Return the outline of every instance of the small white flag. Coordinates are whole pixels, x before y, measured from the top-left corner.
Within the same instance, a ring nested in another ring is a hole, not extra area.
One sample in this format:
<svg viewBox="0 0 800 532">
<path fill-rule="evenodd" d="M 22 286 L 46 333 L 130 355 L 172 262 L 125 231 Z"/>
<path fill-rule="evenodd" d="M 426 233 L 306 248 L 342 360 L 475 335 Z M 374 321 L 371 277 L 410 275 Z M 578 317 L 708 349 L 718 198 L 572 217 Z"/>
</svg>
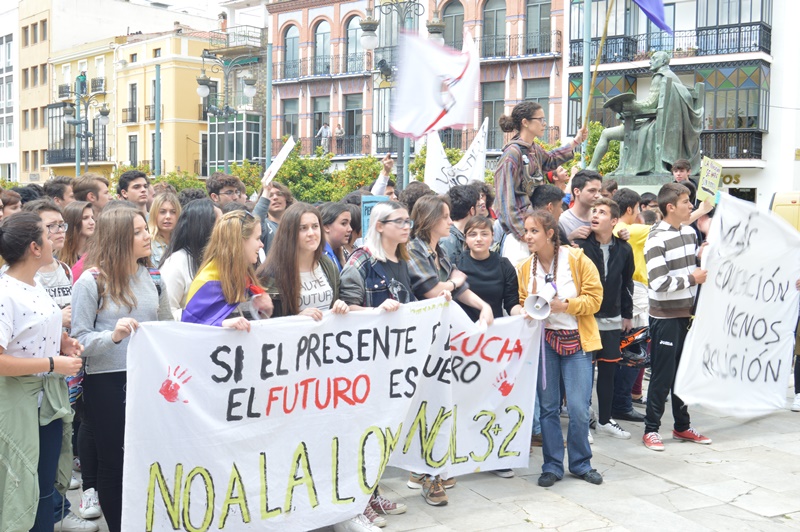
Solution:
<svg viewBox="0 0 800 532">
<path fill-rule="evenodd" d="M 424 181 L 436 194 L 445 194 L 453 186 L 466 184 L 474 180 L 485 181 L 486 139 L 489 118 L 485 118 L 483 123 L 469 147 L 460 160 L 456 165 L 451 165 L 447 158 L 441 141 L 437 132 L 429 132 L 427 138 L 427 150 Z"/>
</svg>

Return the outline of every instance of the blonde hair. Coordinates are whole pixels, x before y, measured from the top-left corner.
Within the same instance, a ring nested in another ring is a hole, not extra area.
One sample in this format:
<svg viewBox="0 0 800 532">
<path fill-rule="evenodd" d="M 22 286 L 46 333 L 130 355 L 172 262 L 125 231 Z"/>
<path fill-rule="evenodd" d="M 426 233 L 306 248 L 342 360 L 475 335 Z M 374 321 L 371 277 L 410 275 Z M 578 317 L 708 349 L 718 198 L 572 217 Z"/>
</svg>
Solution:
<svg viewBox="0 0 800 532">
<path fill-rule="evenodd" d="M 364 247 L 379 261 L 384 262 L 387 260 L 386 253 L 383 246 L 382 239 L 382 233 L 377 231 L 377 224 L 383 222 L 396 210 L 406 210 L 405 206 L 397 202 L 390 201 L 376 204 L 370 212 L 370 219 L 368 229 L 364 239 Z M 409 256 L 405 242 L 397 245 L 396 255 L 399 260 L 409 261 Z"/>
<path fill-rule="evenodd" d="M 121 207 L 110 210 L 103 210 L 98 218 L 95 231 L 85 265 L 85 270 L 95 266 L 100 271 L 96 279 L 101 310 L 105 305 L 109 298 L 120 307 L 127 306 L 131 311 L 137 304 L 136 296 L 131 288 L 131 275 L 130 266 L 133 261 L 133 246 L 134 240 L 133 223 L 138 215 L 144 220 L 144 214 L 139 210 L 127 207 Z M 139 265 L 147 267 L 151 266 L 149 257 L 136 259 Z"/>
<path fill-rule="evenodd" d="M 236 210 L 222 216 L 214 227 L 208 244 L 205 250 L 203 263 L 198 271 L 202 271 L 209 264 L 214 263 L 220 275 L 220 281 L 226 302 L 230 304 L 245 302 L 248 298 L 246 291 L 249 283 L 261 287 L 257 279 L 254 266 L 244 261 L 244 241 L 252 236 L 259 220 L 246 210 Z"/>
<path fill-rule="evenodd" d="M 149 217 L 147 223 L 149 232 L 152 238 L 157 241 L 164 244 L 170 244 L 165 237 L 159 233 L 159 229 L 157 224 L 159 211 L 165 203 L 171 203 L 176 212 L 176 218 L 175 223 L 177 223 L 177 219 L 180 215 L 182 209 L 177 195 L 169 191 L 165 191 L 157 194 L 154 198 L 149 213 Z"/>
</svg>

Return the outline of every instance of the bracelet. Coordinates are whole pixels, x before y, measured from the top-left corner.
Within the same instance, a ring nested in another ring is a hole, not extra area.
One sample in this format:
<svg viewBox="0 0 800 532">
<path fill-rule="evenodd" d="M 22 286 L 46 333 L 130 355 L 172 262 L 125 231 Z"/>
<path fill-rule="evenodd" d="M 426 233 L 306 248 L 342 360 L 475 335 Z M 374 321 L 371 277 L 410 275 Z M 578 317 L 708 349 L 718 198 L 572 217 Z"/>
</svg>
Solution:
<svg viewBox="0 0 800 532">
<path fill-rule="evenodd" d="M 458 288 L 455 282 L 451 280 L 450 281 L 453 286 L 453 292 L 455 292 Z"/>
<path fill-rule="evenodd" d="M 48 357 L 49 363 L 49 373 L 52 373 L 54 370 L 54 361 L 53 357 Z"/>
</svg>

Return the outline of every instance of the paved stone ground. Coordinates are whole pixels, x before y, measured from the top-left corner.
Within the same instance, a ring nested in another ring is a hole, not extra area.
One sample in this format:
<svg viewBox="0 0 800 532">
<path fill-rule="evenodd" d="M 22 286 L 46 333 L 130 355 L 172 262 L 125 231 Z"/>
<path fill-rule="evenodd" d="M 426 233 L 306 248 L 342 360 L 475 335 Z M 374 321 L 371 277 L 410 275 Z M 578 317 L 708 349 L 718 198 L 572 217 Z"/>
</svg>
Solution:
<svg viewBox="0 0 800 532">
<path fill-rule="evenodd" d="M 409 506 L 406 514 L 388 517 L 387 531 L 423 530 L 427 532 L 549 529 L 563 531 L 607 530 L 622 531 L 660 530 L 703 531 L 759 530 L 764 531 L 800 530 L 800 414 L 786 410 L 766 417 L 745 422 L 729 417 L 723 417 L 696 407 L 690 409 L 694 426 L 715 441 L 708 446 L 673 441 L 670 434 L 671 414 L 666 414 L 664 420 L 665 451 L 660 453 L 648 450 L 641 444 L 642 424 L 619 422 L 633 436 L 629 441 L 595 434 L 593 466 L 604 475 L 604 483 L 599 487 L 569 476 L 545 490 L 536 484 L 542 462 L 541 449 L 532 451 L 529 469 L 517 469 L 515 478 L 503 479 L 489 473 L 476 474 L 459 477 L 457 486 L 448 492 L 450 503 L 442 508 L 426 505 L 418 490 L 410 490 L 405 485 L 407 473 L 390 467 L 381 483 L 390 499 L 403 501 Z M 70 497 L 76 507 L 80 492 L 72 491 Z M 103 532 L 107 531 L 105 523 L 99 520 Z"/>
</svg>

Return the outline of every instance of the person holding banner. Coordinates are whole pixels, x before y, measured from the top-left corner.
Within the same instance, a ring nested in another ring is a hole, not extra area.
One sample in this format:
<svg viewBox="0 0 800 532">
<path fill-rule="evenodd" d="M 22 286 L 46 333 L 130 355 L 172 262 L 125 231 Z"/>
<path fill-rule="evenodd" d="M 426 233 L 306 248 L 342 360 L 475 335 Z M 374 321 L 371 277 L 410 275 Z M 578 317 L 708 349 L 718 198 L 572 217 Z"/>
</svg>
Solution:
<svg viewBox="0 0 800 532">
<path fill-rule="evenodd" d="M 72 300 L 72 333 L 85 347 L 83 355 L 86 360 L 83 388 L 86 417 L 94 432 L 98 457 L 97 491 L 110 532 L 119 532 L 121 525 L 125 419 L 127 351 L 129 337 L 142 321 L 172 321 L 167 294 L 158 276 L 149 270 L 151 252 L 150 237 L 143 211 L 122 205 L 118 208 L 107 207 L 99 216 L 95 235 L 86 263 L 86 268 L 74 286 Z"/>
<path fill-rule="evenodd" d="M 600 333 L 594 316 L 601 307 L 603 292 L 598 270 L 581 249 L 561 245 L 557 224 L 553 216 L 543 210 L 536 210 L 524 218 L 525 238 L 531 257 L 517 266 L 520 304 L 524 306 L 526 298 L 538 294 L 546 284 L 554 284 L 555 296 L 550 302 L 551 313 L 544 321 L 545 330 L 541 354 L 542 366 L 537 387 L 540 409 L 544 462 L 538 484 L 542 487 L 552 487 L 564 474 L 564 441 L 560 421 L 561 392 L 560 383 L 563 377 L 569 415 L 567 450 L 569 457 L 569 471 L 574 475 L 592 484 L 602 484 L 603 478 L 590 464 L 592 453 L 588 438 L 593 365 L 590 352 L 602 349 Z"/>
<path fill-rule="evenodd" d="M 272 301 L 259 283 L 255 274 L 255 266 L 258 261 L 259 252 L 263 247 L 261 240 L 261 225 L 256 217 L 244 209 L 224 214 L 214 228 L 204 254 L 204 261 L 190 287 L 180 321 L 233 328 L 250 332 L 250 319 L 259 319 L 262 315 L 269 318 L 273 309 Z"/>
<path fill-rule="evenodd" d="M 545 111 L 537 102 L 525 101 L 514 106 L 510 116 L 504 115 L 499 118 L 500 128 L 505 132 L 516 132 L 516 134 L 504 148 L 494 175 L 496 191 L 497 215 L 503 229 L 511 238 L 506 238 L 503 243 L 502 254 L 515 264 L 529 256 L 524 240 L 524 217 L 533 211 L 529 199 L 534 187 L 545 182 L 543 172 L 554 171 L 562 164 L 572 159 L 576 150 L 589 135 L 586 127 L 582 128 L 570 144 L 548 152 L 534 142 L 536 138 L 544 135 L 546 127 Z"/>
<path fill-rule="evenodd" d="M 75 375 L 81 368 L 80 345 L 62 333 L 62 312 L 35 277 L 38 271 L 53 262 L 53 249 L 50 240 L 50 228 L 45 226 L 40 215 L 30 212 L 21 212 L 7 218 L 0 225 L 0 255 L 9 268 L 0 277 L 0 376 L 0 456 L 4 457 L 0 473 L 0 530 L 30 530 L 38 532 L 51 532 L 54 526 L 54 486 L 58 480 L 58 489 L 65 493 L 70 481 L 72 451 L 71 446 L 61 444 L 68 442 L 71 429 L 72 412 L 65 376 Z M 59 464 L 70 465 L 59 469 Z"/>
</svg>

